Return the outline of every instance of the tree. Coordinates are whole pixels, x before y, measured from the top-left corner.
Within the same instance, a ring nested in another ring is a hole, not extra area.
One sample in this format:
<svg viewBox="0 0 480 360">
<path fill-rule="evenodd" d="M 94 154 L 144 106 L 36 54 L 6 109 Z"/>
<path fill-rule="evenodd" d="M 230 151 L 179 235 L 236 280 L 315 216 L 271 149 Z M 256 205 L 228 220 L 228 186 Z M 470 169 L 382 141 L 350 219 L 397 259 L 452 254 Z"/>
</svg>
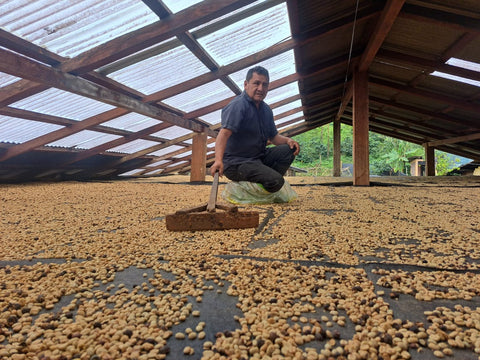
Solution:
<svg viewBox="0 0 480 360">
<path fill-rule="evenodd" d="M 416 156 L 422 156 L 424 151 L 422 147 L 418 145 L 394 138 L 386 137 L 386 140 L 384 144 L 384 148 L 386 152 L 382 157 L 386 162 L 393 170 L 394 173 L 400 172 L 406 174 L 409 167 L 409 158 Z"/>
</svg>

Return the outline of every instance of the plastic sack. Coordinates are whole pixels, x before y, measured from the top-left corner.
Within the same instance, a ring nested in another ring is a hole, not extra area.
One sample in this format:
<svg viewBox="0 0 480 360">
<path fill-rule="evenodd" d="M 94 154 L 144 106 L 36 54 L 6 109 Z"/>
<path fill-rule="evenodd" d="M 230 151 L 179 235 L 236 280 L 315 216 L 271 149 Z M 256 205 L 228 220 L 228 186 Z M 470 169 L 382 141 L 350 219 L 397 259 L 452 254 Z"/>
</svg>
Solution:
<svg viewBox="0 0 480 360">
<path fill-rule="evenodd" d="M 238 182 L 231 182 L 227 183 L 221 195 L 224 200 L 234 204 L 258 204 L 281 203 L 286 203 L 296 199 L 298 196 L 296 192 L 291 188 L 290 184 L 286 181 L 281 189 L 275 193 L 271 193 L 265 190 L 260 184 L 246 181 L 240 181 Z"/>
</svg>

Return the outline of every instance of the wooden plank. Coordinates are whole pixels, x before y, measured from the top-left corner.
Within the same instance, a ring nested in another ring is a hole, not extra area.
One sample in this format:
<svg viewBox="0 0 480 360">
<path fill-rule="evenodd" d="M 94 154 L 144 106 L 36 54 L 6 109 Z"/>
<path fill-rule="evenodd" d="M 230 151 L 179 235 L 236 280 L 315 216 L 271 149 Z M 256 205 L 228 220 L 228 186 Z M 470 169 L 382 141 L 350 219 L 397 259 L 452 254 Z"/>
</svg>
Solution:
<svg viewBox="0 0 480 360">
<path fill-rule="evenodd" d="M 425 175 L 428 176 L 434 176 L 436 175 L 435 162 L 435 148 L 430 146 L 425 146 Z"/>
<path fill-rule="evenodd" d="M 405 0 L 389 0 L 381 14 L 380 18 L 376 25 L 375 29 L 370 37 L 368 44 L 360 60 L 358 71 L 361 73 L 367 71 L 381 46 L 391 29 L 399 13 L 405 2 Z"/>
<path fill-rule="evenodd" d="M 195 133 L 192 140 L 192 157 L 190 179 L 191 182 L 196 181 L 205 181 L 206 173 L 206 163 L 207 141 L 207 135 L 205 131 L 200 133 Z"/>
<path fill-rule="evenodd" d="M 402 85 L 388 81 L 379 79 L 370 79 L 369 84 L 376 86 L 395 90 L 399 92 L 413 95 L 421 97 L 429 101 L 433 100 L 442 103 L 453 106 L 455 108 L 471 111 L 477 114 L 480 113 L 480 104 L 473 103 L 449 96 L 422 89 L 419 89 L 404 85 Z"/>
<path fill-rule="evenodd" d="M 257 228 L 259 225 L 259 213 L 251 211 L 242 211 L 234 212 L 226 211 L 224 212 L 205 212 L 181 214 L 170 214 L 165 217 L 167 230 L 174 231 L 187 231 L 210 230 L 243 229 L 246 228 Z"/>
<path fill-rule="evenodd" d="M 177 125 L 195 131 L 201 131 L 201 126 L 179 116 L 173 114 L 151 105 L 142 102 L 129 96 L 108 89 L 78 77 L 41 64 L 8 51 L 0 49 L 0 56 L 3 60 L 0 63 L 0 70 L 9 74 L 41 83 L 80 95 L 115 106 L 119 107 Z"/>
<path fill-rule="evenodd" d="M 153 23 L 142 28 L 114 39 L 106 43 L 102 44 L 79 55 L 67 62 L 63 63 L 61 69 L 66 72 L 73 72 L 77 74 L 85 73 L 159 43 L 177 35 L 179 33 L 184 32 L 222 16 L 230 13 L 240 8 L 253 2 L 255 0 L 205 0 L 176 14 L 166 19 Z"/>
<path fill-rule="evenodd" d="M 369 125 L 368 92 L 368 74 L 365 72 L 355 72 L 353 80 L 353 105 L 354 109 L 353 116 L 353 165 L 354 169 L 353 180 L 353 184 L 357 186 L 367 186 L 370 184 L 369 175 Z"/>
<path fill-rule="evenodd" d="M 340 119 L 335 119 L 333 123 L 333 177 L 341 177 L 341 123 Z"/>
<path fill-rule="evenodd" d="M 476 140 L 480 139 L 480 133 L 474 133 L 476 134 L 472 134 L 450 138 L 440 140 L 432 141 L 426 143 L 426 146 L 435 147 L 442 145 L 449 144 L 454 144 L 456 143 L 469 141 Z"/>
</svg>

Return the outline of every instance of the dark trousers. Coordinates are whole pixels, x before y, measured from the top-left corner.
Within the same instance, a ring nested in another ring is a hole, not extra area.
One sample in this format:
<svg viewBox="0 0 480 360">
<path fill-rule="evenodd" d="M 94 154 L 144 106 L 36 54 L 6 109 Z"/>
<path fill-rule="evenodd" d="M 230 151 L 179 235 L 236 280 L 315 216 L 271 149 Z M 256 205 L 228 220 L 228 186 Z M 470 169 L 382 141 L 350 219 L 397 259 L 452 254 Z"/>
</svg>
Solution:
<svg viewBox="0 0 480 360">
<path fill-rule="evenodd" d="M 257 161 L 246 162 L 241 164 L 230 166 L 224 170 L 224 175 L 229 179 L 233 181 L 246 181 L 259 183 L 269 192 L 273 193 L 281 189 L 285 181 L 283 177 L 286 172 L 295 158 L 293 154 L 296 148 L 292 149 L 286 144 L 267 148 L 265 156 L 261 159 Z"/>
</svg>

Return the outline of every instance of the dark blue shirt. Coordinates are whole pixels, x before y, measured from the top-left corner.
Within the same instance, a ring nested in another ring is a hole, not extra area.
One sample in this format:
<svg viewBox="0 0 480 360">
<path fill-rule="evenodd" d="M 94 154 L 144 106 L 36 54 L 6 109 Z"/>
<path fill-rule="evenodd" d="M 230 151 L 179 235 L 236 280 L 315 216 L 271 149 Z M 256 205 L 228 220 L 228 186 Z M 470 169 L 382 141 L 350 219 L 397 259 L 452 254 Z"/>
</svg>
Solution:
<svg viewBox="0 0 480 360">
<path fill-rule="evenodd" d="M 225 169 L 229 166 L 251 161 L 255 161 L 261 159 L 265 153 L 267 141 L 275 136 L 278 132 L 274 123 L 273 112 L 266 103 L 262 101 L 258 109 L 252 99 L 243 90 L 242 94 L 236 97 L 222 110 L 221 117 L 222 127 L 231 130 L 232 134 L 228 139 L 223 159 Z"/>
</svg>

